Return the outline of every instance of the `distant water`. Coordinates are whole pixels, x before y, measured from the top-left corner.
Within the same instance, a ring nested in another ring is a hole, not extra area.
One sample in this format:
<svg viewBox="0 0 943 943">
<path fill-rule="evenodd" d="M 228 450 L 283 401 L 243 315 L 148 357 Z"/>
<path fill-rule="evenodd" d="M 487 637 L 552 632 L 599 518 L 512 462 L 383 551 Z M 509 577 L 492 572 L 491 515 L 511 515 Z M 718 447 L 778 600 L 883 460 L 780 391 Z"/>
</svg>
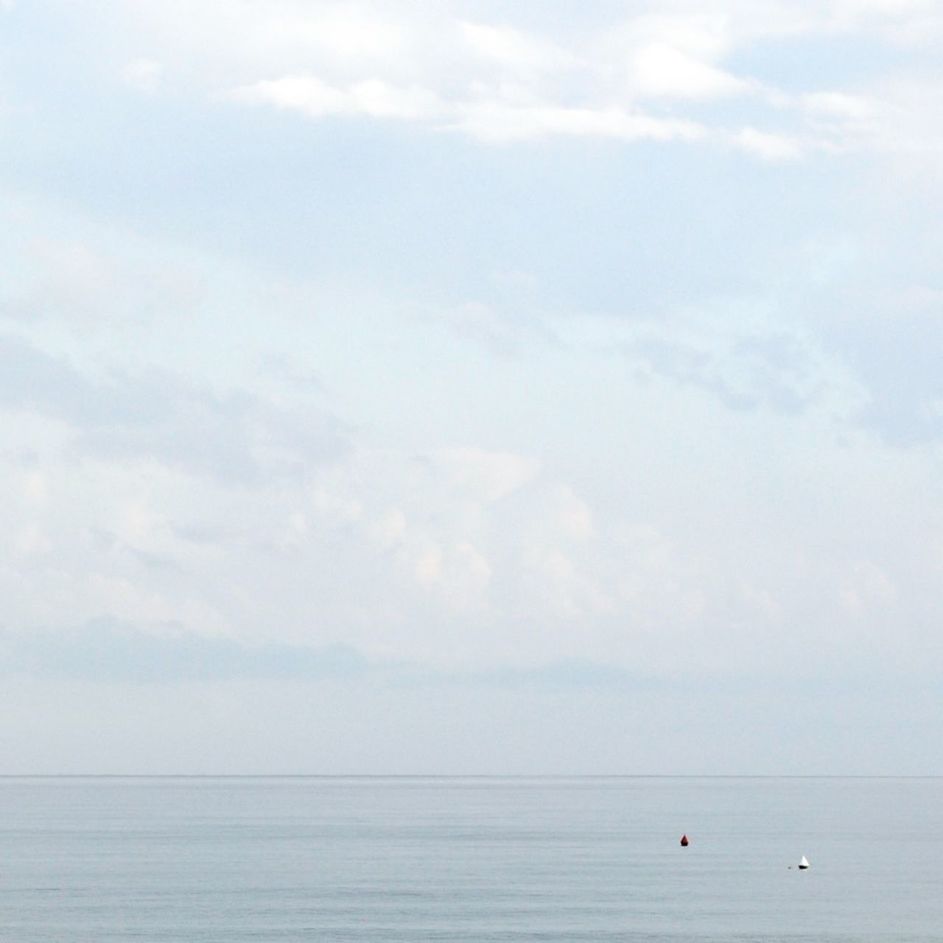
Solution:
<svg viewBox="0 0 943 943">
<path fill-rule="evenodd" d="M 929 941 L 943 938 L 943 779 L 585 778 L 206 778 L 0 778 L 0 939 L 17 943 L 301 941 L 476 941 Z M 794 867 L 804 853 L 813 869 L 801 873 Z M 692 839 L 688 849 L 678 845 L 683 831 Z"/>
</svg>

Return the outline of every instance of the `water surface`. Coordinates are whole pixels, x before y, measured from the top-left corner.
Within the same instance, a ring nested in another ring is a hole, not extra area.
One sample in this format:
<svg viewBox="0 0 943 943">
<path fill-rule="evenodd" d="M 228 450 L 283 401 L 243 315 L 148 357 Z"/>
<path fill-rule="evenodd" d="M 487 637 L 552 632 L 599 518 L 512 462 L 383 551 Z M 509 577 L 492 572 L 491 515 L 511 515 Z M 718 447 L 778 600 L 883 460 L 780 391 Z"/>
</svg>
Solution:
<svg viewBox="0 0 943 943">
<path fill-rule="evenodd" d="M 411 941 L 797 941 L 937 941 L 943 938 L 943 780 L 811 778 L 298 778 L 0 778 L 0 939 L 25 943 L 133 941 Z M 807 873 L 794 867 L 804 853 L 813 865 Z M 678 845 L 683 831 L 692 839 L 688 849 Z"/>
</svg>

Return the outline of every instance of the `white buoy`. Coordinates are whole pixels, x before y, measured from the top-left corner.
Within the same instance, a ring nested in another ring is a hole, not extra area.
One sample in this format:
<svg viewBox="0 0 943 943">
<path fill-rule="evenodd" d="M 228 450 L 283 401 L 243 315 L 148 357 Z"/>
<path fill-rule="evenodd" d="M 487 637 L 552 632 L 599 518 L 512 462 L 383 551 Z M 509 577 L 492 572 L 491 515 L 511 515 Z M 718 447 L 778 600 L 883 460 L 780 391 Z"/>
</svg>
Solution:
<svg viewBox="0 0 943 943">
<path fill-rule="evenodd" d="M 810 868 L 810 864 L 807 858 L 803 855 L 800 860 L 798 865 L 798 869 L 803 870 Z"/>
</svg>

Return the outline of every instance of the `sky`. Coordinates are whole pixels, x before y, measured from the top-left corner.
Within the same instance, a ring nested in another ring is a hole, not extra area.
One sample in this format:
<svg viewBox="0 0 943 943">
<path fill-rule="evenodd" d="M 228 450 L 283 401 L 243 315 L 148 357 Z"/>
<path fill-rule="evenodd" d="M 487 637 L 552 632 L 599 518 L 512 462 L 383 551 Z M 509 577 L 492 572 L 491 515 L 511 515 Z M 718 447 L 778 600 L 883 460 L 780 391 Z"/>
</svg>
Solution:
<svg viewBox="0 0 943 943">
<path fill-rule="evenodd" d="M 332 2 L 314 0 L 0 0 L 0 524 L 0 773 L 943 774 L 943 369 L 943 9 L 933 0 L 771 0 Z"/>
</svg>

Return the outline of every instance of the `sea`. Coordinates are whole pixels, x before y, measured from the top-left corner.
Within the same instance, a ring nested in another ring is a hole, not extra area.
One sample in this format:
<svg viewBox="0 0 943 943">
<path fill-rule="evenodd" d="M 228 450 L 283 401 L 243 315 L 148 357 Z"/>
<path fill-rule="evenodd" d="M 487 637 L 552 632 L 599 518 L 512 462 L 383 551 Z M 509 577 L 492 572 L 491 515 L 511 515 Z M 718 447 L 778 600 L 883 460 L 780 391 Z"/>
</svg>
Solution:
<svg viewBox="0 0 943 943">
<path fill-rule="evenodd" d="M 547 778 L 451 777 L 91 777 L 7 778 L 0 779 L 0 940 L 21 943 L 308 941 L 415 943 L 430 941 L 612 943 L 619 941 L 842 941 L 941 941 L 943 932 L 943 779 L 924 778 L 552 777 Z M 796 868 L 804 854 L 812 867 Z"/>
</svg>

